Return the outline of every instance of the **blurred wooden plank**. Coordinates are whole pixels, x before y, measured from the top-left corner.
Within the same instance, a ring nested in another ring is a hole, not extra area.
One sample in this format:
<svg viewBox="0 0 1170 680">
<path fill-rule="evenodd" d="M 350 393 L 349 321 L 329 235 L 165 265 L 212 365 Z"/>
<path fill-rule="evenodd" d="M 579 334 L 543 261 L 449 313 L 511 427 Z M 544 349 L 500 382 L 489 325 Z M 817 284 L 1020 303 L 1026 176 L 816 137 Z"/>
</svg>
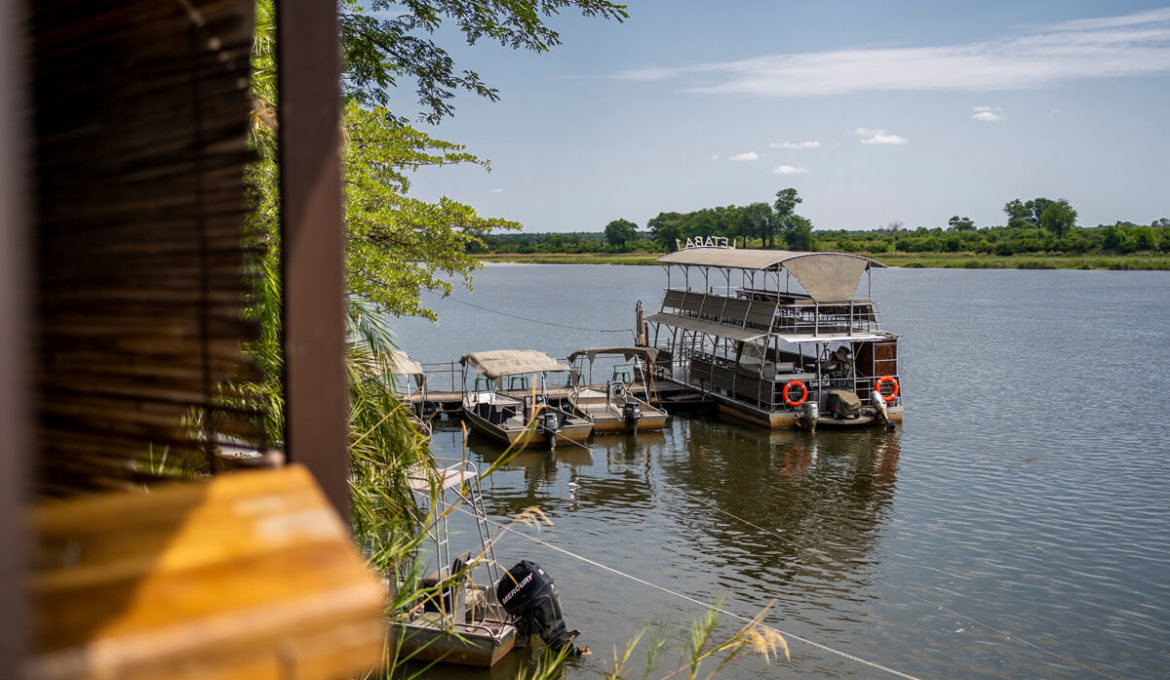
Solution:
<svg viewBox="0 0 1170 680">
<path fill-rule="evenodd" d="M 292 466 L 285 469 L 231 473 L 206 483 L 172 484 L 150 494 L 107 494 L 42 505 L 34 514 L 35 570 L 30 587 L 37 613 L 35 634 L 36 656 L 29 669 L 33 679 L 193 677 L 210 678 L 341 678 L 378 665 L 382 655 L 384 597 L 379 583 L 353 545 L 347 529 L 304 467 Z"/>
</svg>

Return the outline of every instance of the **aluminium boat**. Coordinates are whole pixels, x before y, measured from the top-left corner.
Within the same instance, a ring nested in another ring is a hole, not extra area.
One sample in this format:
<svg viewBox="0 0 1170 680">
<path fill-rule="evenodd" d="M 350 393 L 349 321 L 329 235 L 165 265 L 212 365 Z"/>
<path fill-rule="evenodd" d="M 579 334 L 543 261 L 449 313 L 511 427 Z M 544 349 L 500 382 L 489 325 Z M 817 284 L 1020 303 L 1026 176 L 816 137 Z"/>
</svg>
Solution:
<svg viewBox="0 0 1170 680">
<path fill-rule="evenodd" d="M 414 586 L 419 596 L 395 618 L 392 638 L 397 657 L 401 660 L 437 662 L 489 668 L 514 649 L 525 644 L 525 636 L 519 636 L 515 618 L 502 607 L 492 586 L 474 583 L 473 575 L 485 574 L 492 585 L 504 577 L 497 561 L 479 486 L 479 472 L 471 461 L 436 459 L 434 467 L 428 463 L 413 466 L 407 472 L 407 484 L 422 500 L 419 516 L 415 518 L 425 529 L 435 569 Z M 468 552 L 451 559 L 448 520 L 457 503 L 474 517 L 480 540 L 479 553 L 473 556 Z M 387 587 L 411 575 L 387 576 Z"/>
<path fill-rule="evenodd" d="M 593 429 L 593 423 L 583 416 L 561 407 L 556 401 L 549 398 L 548 383 L 549 374 L 564 375 L 566 384 L 575 384 L 575 373 L 570 366 L 561 363 L 544 353 L 533 350 L 493 350 L 466 354 L 459 359 L 464 369 L 464 383 L 466 387 L 468 369 L 476 373 L 472 390 L 465 390 L 462 401 L 463 416 L 472 428 L 507 446 L 542 446 L 553 448 L 562 443 L 582 443 L 588 439 Z"/>
<path fill-rule="evenodd" d="M 650 432 L 662 430 L 668 417 L 666 411 L 651 404 L 654 392 L 654 380 L 651 368 L 657 357 L 657 350 L 650 347 L 602 347 L 580 349 L 571 353 L 567 359 L 586 379 L 568 397 L 570 409 L 592 421 L 594 434 L 602 434 Z M 594 382 L 593 369 L 598 361 L 613 371 L 604 384 Z"/>
</svg>

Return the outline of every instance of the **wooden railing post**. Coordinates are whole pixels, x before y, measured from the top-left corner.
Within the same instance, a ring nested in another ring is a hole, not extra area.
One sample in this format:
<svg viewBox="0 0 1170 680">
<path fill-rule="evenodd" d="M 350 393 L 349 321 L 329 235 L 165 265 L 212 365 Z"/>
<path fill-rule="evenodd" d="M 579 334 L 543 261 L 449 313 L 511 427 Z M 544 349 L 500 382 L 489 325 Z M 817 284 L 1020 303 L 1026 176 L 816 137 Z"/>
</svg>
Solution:
<svg viewBox="0 0 1170 680">
<path fill-rule="evenodd" d="M 336 3 L 317 0 L 276 0 L 278 58 L 279 124 L 286 417 L 286 451 L 289 458 L 307 466 L 339 512 L 348 520 L 349 510 L 347 439 L 348 391 L 344 367 L 345 331 L 344 237 L 340 151 L 340 52 Z"/>
</svg>

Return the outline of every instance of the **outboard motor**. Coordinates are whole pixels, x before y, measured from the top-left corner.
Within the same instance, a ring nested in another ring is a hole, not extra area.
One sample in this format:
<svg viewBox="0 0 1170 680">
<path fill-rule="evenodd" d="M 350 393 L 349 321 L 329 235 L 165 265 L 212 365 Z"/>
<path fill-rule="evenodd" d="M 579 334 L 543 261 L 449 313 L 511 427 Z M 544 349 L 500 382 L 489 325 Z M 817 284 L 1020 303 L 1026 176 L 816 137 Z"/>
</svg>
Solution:
<svg viewBox="0 0 1170 680">
<path fill-rule="evenodd" d="M 888 412 L 884 398 L 879 390 L 874 389 L 870 396 L 871 402 L 873 405 L 879 422 L 883 424 L 886 429 L 891 430 L 895 429 L 894 423 L 889 418 Z"/>
<path fill-rule="evenodd" d="M 819 406 L 817 402 L 813 401 L 806 401 L 803 406 L 803 410 L 799 418 L 804 427 L 811 432 L 815 432 L 817 421 L 819 417 Z"/>
<path fill-rule="evenodd" d="M 623 405 L 622 414 L 627 433 L 636 433 L 638 424 L 642 417 L 640 405 L 635 402 L 628 401 Z"/>
<path fill-rule="evenodd" d="M 555 448 L 557 441 L 558 432 L 560 428 L 560 423 L 558 413 L 547 409 L 541 416 L 539 425 L 540 431 L 544 436 L 548 444 L 551 448 Z"/>
<path fill-rule="evenodd" d="M 581 632 L 577 630 L 568 630 L 563 619 L 561 608 L 554 580 L 537 564 L 524 560 L 512 567 L 499 581 L 496 591 L 497 599 L 507 612 L 515 618 L 518 635 L 527 638 L 538 633 L 549 647 L 558 652 L 567 647 L 571 656 L 581 655 L 581 650 L 572 643 Z"/>
</svg>

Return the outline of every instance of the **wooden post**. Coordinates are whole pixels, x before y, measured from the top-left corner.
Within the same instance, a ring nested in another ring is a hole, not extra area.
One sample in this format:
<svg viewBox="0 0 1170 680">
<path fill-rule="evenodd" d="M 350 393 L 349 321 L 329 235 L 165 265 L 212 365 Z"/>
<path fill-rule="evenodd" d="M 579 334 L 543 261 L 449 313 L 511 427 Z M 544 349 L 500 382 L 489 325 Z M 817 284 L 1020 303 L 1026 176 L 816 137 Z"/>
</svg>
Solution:
<svg viewBox="0 0 1170 680">
<path fill-rule="evenodd" d="M 0 3 L 0 547 L 0 678 L 22 678 L 28 638 L 28 617 L 24 594 L 26 561 L 24 521 L 30 464 L 36 446 L 33 437 L 30 379 L 34 361 L 31 351 L 31 272 L 28 264 L 32 261 L 30 217 L 28 211 L 27 123 L 25 119 L 25 37 L 20 33 L 24 11 L 23 2 Z"/>
<path fill-rule="evenodd" d="M 348 391 L 344 366 L 345 347 L 344 312 L 345 300 L 343 222 L 340 152 L 340 52 L 336 3 L 317 0 L 277 0 L 277 19 L 282 252 L 286 416 L 285 447 L 289 459 L 307 465 L 331 502 L 345 518 L 349 518 L 348 462 Z"/>
</svg>

